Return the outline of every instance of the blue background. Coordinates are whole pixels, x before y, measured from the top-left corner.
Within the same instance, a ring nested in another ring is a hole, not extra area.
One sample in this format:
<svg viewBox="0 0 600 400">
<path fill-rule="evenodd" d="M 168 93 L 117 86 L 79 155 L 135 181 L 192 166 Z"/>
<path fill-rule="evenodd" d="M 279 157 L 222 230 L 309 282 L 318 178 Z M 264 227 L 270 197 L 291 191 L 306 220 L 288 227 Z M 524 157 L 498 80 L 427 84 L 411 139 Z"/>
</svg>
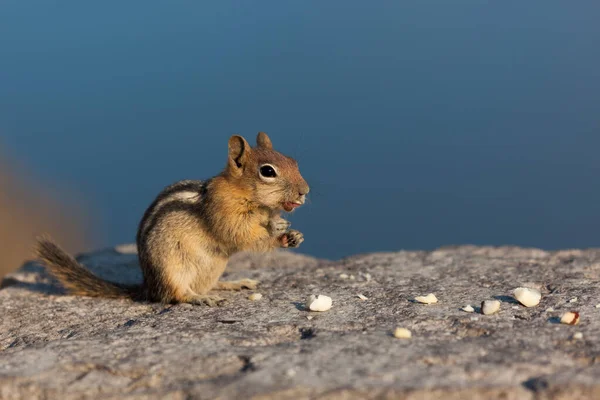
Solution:
<svg viewBox="0 0 600 400">
<path fill-rule="evenodd" d="M 191 1 L 63 2 L 4 0 L 0 5 L 0 140 L 12 155 L 49 186 L 84 199 L 101 233 L 98 246 L 132 241 L 142 212 L 162 187 L 178 179 L 212 177 L 226 164 L 227 138 L 237 132 L 252 140 L 260 129 L 269 133 L 277 149 L 296 157 L 312 188 L 310 204 L 291 215 L 293 225 L 307 234 L 302 251 L 329 259 L 369 251 L 433 248 L 450 244 L 513 244 L 546 248 L 586 247 L 600 244 L 600 2 L 539 1 L 515 2 L 461 1 Z"/>
</svg>

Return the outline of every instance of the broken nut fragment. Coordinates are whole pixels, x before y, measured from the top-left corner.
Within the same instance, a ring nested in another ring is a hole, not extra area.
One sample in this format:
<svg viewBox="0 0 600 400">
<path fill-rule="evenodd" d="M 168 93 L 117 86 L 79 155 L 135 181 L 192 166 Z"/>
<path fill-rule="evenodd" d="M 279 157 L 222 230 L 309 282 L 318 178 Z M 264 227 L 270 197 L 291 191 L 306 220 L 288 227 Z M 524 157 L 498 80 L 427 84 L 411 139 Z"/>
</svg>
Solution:
<svg viewBox="0 0 600 400">
<path fill-rule="evenodd" d="M 412 335 L 411 331 L 405 328 L 398 327 L 394 330 L 393 334 L 395 338 L 404 339 L 408 339 L 412 337 Z"/>
<path fill-rule="evenodd" d="M 486 315 L 490 315 L 496 313 L 500 310 L 500 305 L 501 305 L 500 301 L 496 300 L 486 300 L 482 302 L 481 306 L 481 310 L 482 314 Z"/>
<path fill-rule="evenodd" d="M 250 300 L 253 301 L 257 301 L 261 299 L 262 299 L 263 295 L 260 293 L 254 293 L 248 296 L 249 301 Z"/>
<path fill-rule="evenodd" d="M 475 311 L 475 310 L 471 305 L 467 305 L 460 309 L 463 311 L 471 313 Z"/>
<path fill-rule="evenodd" d="M 358 294 L 357 297 L 362 300 L 364 301 L 368 300 L 368 298 L 362 294 Z"/>
<path fill-rule="evenodd" d="M 567 312 L 562 315 L 560 321 L 563 324 L 573 325 L 577 325 L 579 323 L 580 317 L 579 313 L 574 311 L 570 311 L 572 312 Z"/>
<path fill-rule="evenodd" d="M 306 306 L 312 311 L 316 311 L 321 312 L 329 310 L 332 306 L 332 300 L 329 296 L 321 295 L 316 296 L 312 294 L 307 300 Z"/>
<path fill-rule="evenodd" d="M 430 293 L 426 296 L 421 296 L 415 297 L 415 301 L 425 304 L 434 304 L 438 302 L 438 300 L 436 296 L 432 293 Z"/>
<path fill-rule="evenodd" d="M 513 291 L 514 296 L 520 303 L 526 307 L 530 307 L 537 306 L 541 299 L 541 294 L 538 290 L 524 287 L 519 287 Z"/>
</svg>

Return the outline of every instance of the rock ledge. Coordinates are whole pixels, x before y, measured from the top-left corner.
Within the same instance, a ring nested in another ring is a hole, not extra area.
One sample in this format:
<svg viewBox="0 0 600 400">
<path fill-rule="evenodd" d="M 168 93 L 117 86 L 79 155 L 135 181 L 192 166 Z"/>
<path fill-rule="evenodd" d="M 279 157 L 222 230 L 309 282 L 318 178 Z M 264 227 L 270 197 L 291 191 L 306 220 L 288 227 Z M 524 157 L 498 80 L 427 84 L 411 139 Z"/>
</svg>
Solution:
<svg viewBox="0 0 600 400">
<path fill-rule="evenodd" d="M 262 256 L 242 254 L 233 259 L 225 279 L 251 278 L 261 280 L 262 300 L 248 301 L 249 292 L 223 293 L 230 301 L 225 307 L 214 308 L 186 305 L 167 305 L 65 296 L 40 267 L 30 263 L 4 280 L 0 296 L 0 399 L 66 399 L 101 398 L 129 399 L 250 398 L 295 399 L 301 398 L 350 399 L 569 399 L 600 398 L 600 308 L 600 250 L 574 250 L 550 252 L 534 249 L 461 246 L 428 252 L 376 253 L 330 262 L 284 251 Z M 125 283 L 140 280 L 136 257 L 127 246 L 80 256 L 81 261 L 100 276 Z M 510 294 L 518 286 L 534 287 L 543 293 L 540 306 L 528 308 L 518 305 Z M 308 312 L 302 304 L 309 294 L 324 294 L 333 298 L 333 309 L 322 313 Z M 482 300 L 495 298 L 502 302 L 500 313 L 489 316 L 461 311 L 469 303 L 477 309 Z M 556 322 L 569 309 L 581 312 L 581 325 L 567 326 Z M 411 302 L 415 296 L 435 293 L 440 303 L 428 305 Z M 397 325 L 412 330 L 412 339 L 395 339 L 391 333 Z M 360 300 L 357 295 L 364 294 L 369 300 Z M 572 338 L 579 331 L 583 339 Z"/>
</svg>

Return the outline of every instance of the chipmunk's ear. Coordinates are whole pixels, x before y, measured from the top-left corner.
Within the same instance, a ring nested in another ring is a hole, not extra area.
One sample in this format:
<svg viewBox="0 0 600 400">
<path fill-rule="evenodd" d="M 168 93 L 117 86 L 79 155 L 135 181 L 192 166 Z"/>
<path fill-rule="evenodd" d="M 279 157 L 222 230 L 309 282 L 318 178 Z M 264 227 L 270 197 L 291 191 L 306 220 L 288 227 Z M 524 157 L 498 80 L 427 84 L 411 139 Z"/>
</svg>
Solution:
<svg viewBox="0 0 600 400">
<path fill-rule="evenodd" d="M 258 147 L 269 149 L 272 149 L 273 147 L 272 143 L 269 137 L 266 133 L 262 132 L 259 132 L 256 139 Z"/>
<path fill-rule="evenodd" d="M 251 150 L 249 144 L 243 137 L 238 135 L 235 135 L 230 138 L 228 143 L 229 153 L 229 166 L 232 173 L 236 175 L 241 175 L 244 167 L 250 155 Z"/>
</svg>

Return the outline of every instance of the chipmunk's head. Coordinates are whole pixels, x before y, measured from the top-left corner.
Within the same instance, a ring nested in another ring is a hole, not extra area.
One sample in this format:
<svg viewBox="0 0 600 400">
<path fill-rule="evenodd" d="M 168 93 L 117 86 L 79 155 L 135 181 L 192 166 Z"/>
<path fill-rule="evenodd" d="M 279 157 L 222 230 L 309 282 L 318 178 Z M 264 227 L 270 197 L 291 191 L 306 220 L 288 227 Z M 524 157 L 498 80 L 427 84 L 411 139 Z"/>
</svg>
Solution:
<svg viewBox="0 0 600 400">
<path fill-rule="evenodd" d="M 242 186 L 251 190 L 253 201 L 274 210 L 283 210 L 290 212 L 305 203 L 306 197 L 309 191 L 309 186 L 300 174 L 297 161 L 292 158 L 286 156 L 274 150 L 270 138 L 264 132 L 259 132 L 257 139 L 257 146 L 252 148 L 242 136 L 234 135 L 229 140 L 229 156 L 226 174 L 232 179 L 236 180 Z"/>
</svg>

